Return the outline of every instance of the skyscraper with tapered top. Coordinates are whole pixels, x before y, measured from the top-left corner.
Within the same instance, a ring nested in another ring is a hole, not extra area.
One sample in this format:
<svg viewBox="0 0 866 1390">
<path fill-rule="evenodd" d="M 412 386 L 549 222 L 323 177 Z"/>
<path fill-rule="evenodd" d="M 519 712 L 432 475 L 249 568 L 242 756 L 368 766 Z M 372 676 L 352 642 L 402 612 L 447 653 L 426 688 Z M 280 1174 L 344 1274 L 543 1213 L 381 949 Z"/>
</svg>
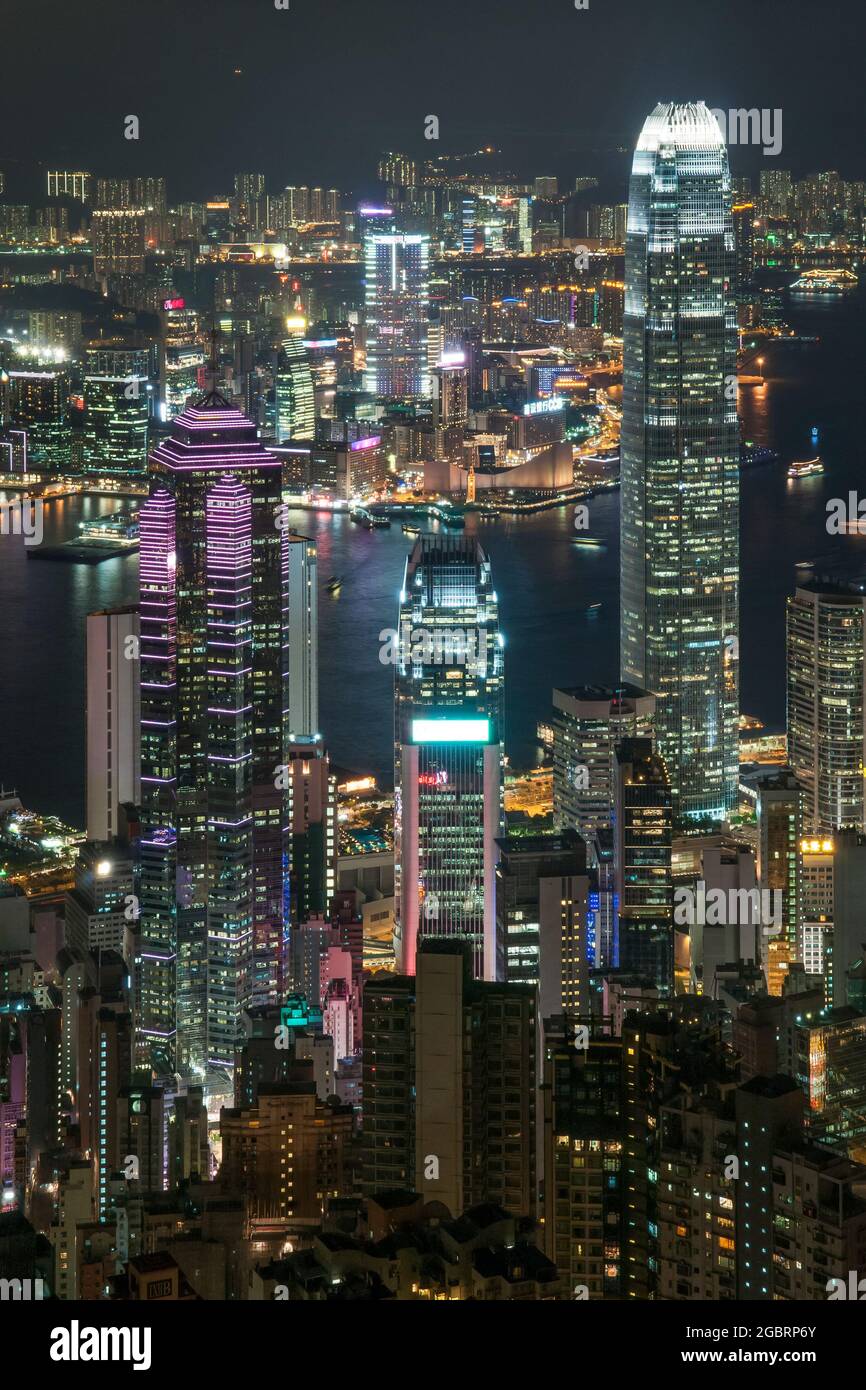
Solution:
<svg viewBox="0 0 866 1390">
<path fill-rule="evenodd" d="M 214 392 L 181 413 L 150 459 L 151 492 L 140 513 L 142 783 L 141 916 L 137 956 L 138 1057 L 155 1067 L 203 1077 L 217 1090 L 232 1067 L 245 1007 L 280 1002 L 286 992 L 289 852 L 286 765 L 289 651 L 284 639 L 288 575 L 287 536 L 280 528 L 281 462 L 259 443 L 255 426 Z"/>
<path fill-rule="evenodd" d="M 659 104 L 643 125 L 633 160 L 628 209 L 624 335 L 621 520 L 621 675 L 656 695 L 656 742 L 670 774 L 676 821 L 726 818 L 738 802 L 738 436 L 736 386 L 735 252 L 727 151 L 718 123 L 703 103 Z"/>
</svg>

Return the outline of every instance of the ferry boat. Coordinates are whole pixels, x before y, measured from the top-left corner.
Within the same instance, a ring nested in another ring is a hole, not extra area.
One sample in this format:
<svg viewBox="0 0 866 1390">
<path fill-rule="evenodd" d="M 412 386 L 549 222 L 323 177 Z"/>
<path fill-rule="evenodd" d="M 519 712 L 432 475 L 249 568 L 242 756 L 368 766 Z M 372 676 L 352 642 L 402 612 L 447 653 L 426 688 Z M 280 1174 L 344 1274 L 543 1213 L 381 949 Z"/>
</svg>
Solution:
<svg viewBox="0 0 866 1390">
<path fill-rule="evenodd" d="M 390 529 L 391 525 L 391 521 L 389 517 L 375 514 L 371 514 L 371 520 L 373 528 L 382 529 Z"/>
<path fill-rule="evenodd" d="M 573 538 L 574 544 L 590 548 L 605 548 L 605 541 L 596 538 L 579 536 Z"/>
<path fill-rule="evenodd" d="M 342 577 L 334 575 L 327 581 L 326 588 L 329 593 L 334 594 L 338 593 L 342 586 Z"/>
<path fill-rule="evenodd" d="M 409 535 L 417 536 L 421 534 L 421 528 L 417 526 L 406 523 L 402 523 L 402 530 L 404 534 Z"/>
<path fill-rule="evenodd" d="M 817 296 L 835 296 L 842 295 L 854 289 L 858 284 L 858 277 L 847 269 L 811 269 L 806 271 L 788 287 L 796 295 Z"/>
<path fill-rule="evenodd" d="M 796 461 L 791 463 L 788 469 L 788 475 L 789 479 L 798 479 L 823 473 L 824 469 L 823 461 L 818 457 L 805 461 Z"/>
</svg>

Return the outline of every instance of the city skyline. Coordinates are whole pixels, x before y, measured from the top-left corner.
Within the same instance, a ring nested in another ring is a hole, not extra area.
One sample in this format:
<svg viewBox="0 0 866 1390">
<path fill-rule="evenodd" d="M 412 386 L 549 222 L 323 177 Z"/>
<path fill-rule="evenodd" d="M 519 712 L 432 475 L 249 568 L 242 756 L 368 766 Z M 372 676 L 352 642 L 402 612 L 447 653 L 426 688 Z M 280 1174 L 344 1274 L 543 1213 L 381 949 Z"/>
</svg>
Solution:
<svg viewBox="0 0 866 1390">
<path fill-rule="evenodd" d="M 591 1302 L 599 1349 L 627 1369 L 707 1361 L 812 1362 L 826 1376 L 850 1329 L 822 1305 L 866 1298 L 866 502 L 860 498 L 866 418 L 866 172 L 856 135 L 862 96 L 839 71 L 847 43 L 830 16 L 810 28 L 806 8 L 691 12 L 680 0 L 563 0 L 414 12 L 387 0 L 367 10 L 290 0 L 128 13 L 52 4 L 0 100 L 0 1299 L 46 1317 L 52 1358 L 185 1365 L 217 1312 L 220 1355 L 246 1335 L 246 1303 Z M 1 1344 L 44 1357 L 44 1343 L 21 1320 Z M 184 1326 L 138 1306 L 184 1303 Z"/>
</svg>

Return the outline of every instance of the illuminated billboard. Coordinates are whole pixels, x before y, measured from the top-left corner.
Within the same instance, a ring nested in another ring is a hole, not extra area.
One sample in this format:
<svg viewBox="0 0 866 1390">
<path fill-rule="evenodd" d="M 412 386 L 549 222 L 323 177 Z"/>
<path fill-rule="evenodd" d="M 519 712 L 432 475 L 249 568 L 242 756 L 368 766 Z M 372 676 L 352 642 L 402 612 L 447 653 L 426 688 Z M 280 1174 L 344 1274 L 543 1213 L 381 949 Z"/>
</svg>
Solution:
<svg viewBox="0 0 866 1390">
<path fill-rule="evenodd" d="M 490 741 L 490 722 L 488 718 L 415 718 L 411 724 L 412 743 L 486 743 Z"/>
</svg>

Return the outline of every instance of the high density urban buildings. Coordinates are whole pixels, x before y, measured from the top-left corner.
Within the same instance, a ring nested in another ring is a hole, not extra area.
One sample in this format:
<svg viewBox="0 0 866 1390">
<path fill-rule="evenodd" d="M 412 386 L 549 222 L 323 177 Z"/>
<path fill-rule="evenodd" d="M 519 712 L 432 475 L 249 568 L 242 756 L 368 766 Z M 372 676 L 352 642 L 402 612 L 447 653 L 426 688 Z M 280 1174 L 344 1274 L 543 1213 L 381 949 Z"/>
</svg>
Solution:
<svg viewBox="0 0 866 1390">
<path fill-rule="evenodd" d="M 702 103 L 683 105 L 659 104 L 644 124 L 634 156 L 629 196 L 623 359 L 621 534 L 621 677 L 656 694 L 655 732 L 659 751 L 669 768 L 675 819 L 725 819 L 736 806 L 738 779 L 738 528 L 739 497 L 733 230 L 727 150 L 716 119 Z"/>
</svg>

